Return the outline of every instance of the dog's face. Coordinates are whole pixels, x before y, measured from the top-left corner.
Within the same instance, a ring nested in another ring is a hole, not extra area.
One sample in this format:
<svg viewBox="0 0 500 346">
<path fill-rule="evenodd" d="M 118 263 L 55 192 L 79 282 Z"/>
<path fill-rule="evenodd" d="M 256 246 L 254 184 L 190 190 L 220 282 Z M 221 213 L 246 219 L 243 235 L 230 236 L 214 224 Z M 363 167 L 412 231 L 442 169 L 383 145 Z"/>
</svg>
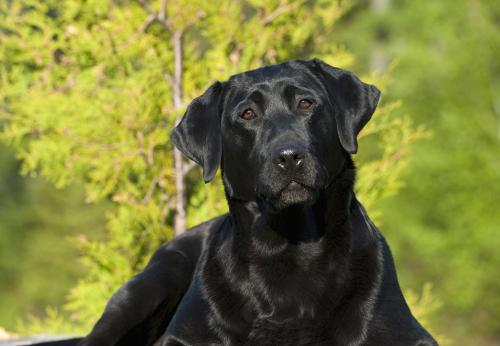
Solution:
<svg viewBox="0 0 500 346">
<path fill-rule="evenodd" d="M 336 129 L 334 114 L 327 92 L 312 72 L 300 63 L 288 63 L 282 65 L 272 66 L 236 75 L 229 80 L 221 126 L 224 180 L 236 196 L 245 199 L 257 197 L 267 202 L 275 209 L 280 209 L 289 205 L 303 203 L 313 203 L 321 190 L 335 173 L 335 169 L 341 164 L 342 153 Z"/>
<path fill-rule="evenodd" d="M 381 93 L 373 86 L 363 83 L 351 73 L 330 66 L 318 60 L 306 61 L 294 61 L 262 68 L 233 76 L 226 82 L 214 84 L 201 96 L 192 102 L 180 124 L 175 128 L 171 136 L 174 143 L 180 150 L 203 167 L 205 181 L 211 181 L 221 163 L 226 191 L 231 198 L 264 201 L 276 212 L 292 205 L 314 203 L 319 194 L 332 180 L 343 166 L 346 155 L 357 151 L 356 136 L 372 115 Z"/>
</svg>

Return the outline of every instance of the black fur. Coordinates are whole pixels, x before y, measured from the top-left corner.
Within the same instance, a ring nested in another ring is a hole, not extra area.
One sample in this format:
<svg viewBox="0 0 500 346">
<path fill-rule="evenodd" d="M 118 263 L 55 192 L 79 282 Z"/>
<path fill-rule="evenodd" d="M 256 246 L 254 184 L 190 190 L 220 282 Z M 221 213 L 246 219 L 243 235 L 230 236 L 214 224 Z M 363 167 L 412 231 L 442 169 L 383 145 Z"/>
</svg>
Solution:
<svg viewBox="0 0 500 346">
<path fill-rule="evenodd" d="M 101 319 L 80 345 L 151 345 L 160 338 L 160 345 L 392 345 L 438 345 L 413 317 L 402 295 L 389 249 L 384 239 L 369 219 L 353 192 L 355 169 L 349 154 L 357 151 L 356 136 L 374 113 L 380 93 L 374 86 L 363 83 L 351 73 L 328 65 L 320 60 L 287 62 L 239 74 L 222 83 L 217 82 L 190 105 L 182 121 L 172 133 L 172 141 L 180 150 L 203 167 L 205 181 L 211 181 L 220 165 L 230 212 L 198 226 L 160 248 L 145 269 L 118 291 L 111 299 Z M 240 115 L 250 109 L 255 116 L 245 120 Z"/>
</svg>

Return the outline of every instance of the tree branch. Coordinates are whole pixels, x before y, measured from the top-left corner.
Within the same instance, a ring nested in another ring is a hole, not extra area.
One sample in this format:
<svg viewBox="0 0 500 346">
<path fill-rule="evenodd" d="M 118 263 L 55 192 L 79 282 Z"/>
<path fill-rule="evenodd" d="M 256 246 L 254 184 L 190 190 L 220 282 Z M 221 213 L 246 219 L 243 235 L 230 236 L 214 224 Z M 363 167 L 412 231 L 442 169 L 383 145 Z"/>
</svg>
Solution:
<svg viewBox="0 0 500 346">
<path fill-rule="evenodd" d="M 155 176 L 152 180 L 144 197 L 142 200 L 142 204 L 147 204 L 150 200 L 152 196 L 156 186 L 158 182 L 158 178 Z"/>
<path fill-rule="evenodd" d="M 161 2 L 160 11 L 158 16 L 160 20 L 166 20 L 167 1 L 168 0 L 162 0 Z"/>
<path fill-rule="evenodd" d="M 166 1 L 164 0 L 162 2 L 162 9 L 165 5 L 165 10 L 158 13 L 155 13 L 148 5 L 144 0 L 137 0 L 140 6 L 144 9 L 148 16 L 145 21 L 142 27 L 142 32 L 146 31 L 151 24 L 156 21 L 159 23 L 170 33 L 173 31 L 170 22 L 166 19 Z"/>
<path fill-rule="evenodd" d="M 144 135 L 142 131 L 141 129 L 141 131 L 137 131 L 136 136 L 138 142 L 139 150 L 140 153 L 143 157 L 146 163 L 149 167 L 153 166 L 154 162 L 154 154 L 152 149 L 151 148 L 147 148 L 144 144 Z"/>
<path fill-rule="evenodd" d="M 194 15 L 190 19 L 181 29 L 173 28 L 170 22 L 167 18 L 167 0 L 161 0 L 159 13 L 151 9 L 145 0 L 136 0 L 146 12 L 148 15 L 142 27 L 143 33 L 155 21 L 159 22 L 170 35 L 173 48 L 174 58 L 174 67 L 172 73 L 165 73 L 165 77 L 172 89 L 172 99 L 174 108 L 178 110 L 182 107 L 183 89 L 183 36 L 185 31 L 199 20 L 205 16 L 205 12 L 199 11 Z M 187 222 L 186 217 L 186 187 L 185 176 L 193 166 L 188 163 L 184 163 L 182 153 L 176 148 L 173 149 L 176 192 L 175 205 L 175 213 L 174 224 L 175 234 L 178 235 L 185 231 Z M 180 116 L 177 116 L 175 124 L 177 125 L 180 120 Z M 144 198 L 146 201 L 150 198 L 148 193 L 150 189 Z"/>
<path fill-rule="evenodd" d="M 174 147 L 174 163 L 175 175 L 176 197 L 176 213 L 174 223 L 175 234 L 178 235 L 185 231 L 187 222 L 186 219 L 186 191 L 184 177 L 184 173 L 182 155 L 178 149 Z M 179 109 L 182 105 L 182 89 L 183 67 L 183 30 L 178 30 L 173 33 L 172 38 L 172 43 L 174 51 L 174 69 L 172 79 L 172 91 L 173 105 L 175 109 Z M 177 116 L 175 124 L 177 125 L 180 120 L 180 116 Z"/>
<path fill-rule="evenodd" d="M 182 105 L 182 85 L 183 63 L 183 30 L 178 30 L 173 33 L 172 38 L 172 42 L 174 53 L 174 68 L 172 81 L 173 93 L 173 102 L 174 108 L 179 109 Z M 177 122 L 181 119 L 177 119 Z"/>
<path fill-rule="evenodd" d="M 142 32 L 146 32 L 150 25 L 156 20 L 156 15 L 153 13 L 149 13 L 147 17 L 142 26 L 140 31 Z"/>
<path fill-rule="evenodd" d="M 183 171 L 183 176 L 186 176 L 196 165 L 196 163 L 192 161 L 189 162 L 184 164 Z"/>
<path fill-rule="evenodd" d="M 287 12 L 295 10 L 305 2 L 308 0 L 299 0 L 290 3 L 284 4 L 279 6 L 273 11 L 261 20 L 261 24 L 265 26 L 269 24 L 278 17 L 283 14 Z"/>
</svg>

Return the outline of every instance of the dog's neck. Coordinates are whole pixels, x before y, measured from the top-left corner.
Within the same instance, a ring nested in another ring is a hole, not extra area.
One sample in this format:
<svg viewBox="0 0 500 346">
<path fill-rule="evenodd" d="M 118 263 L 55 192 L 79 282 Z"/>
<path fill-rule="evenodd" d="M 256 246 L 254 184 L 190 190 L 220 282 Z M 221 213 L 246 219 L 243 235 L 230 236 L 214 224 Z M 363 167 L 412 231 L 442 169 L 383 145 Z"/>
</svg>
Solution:
<svg viewBox="0 0 500 346">
<path fill-rule="evenodd" d="M 219 280 L 223 282 L 237 276 L 242 288 L 243 301 L 255 301 L 254 309 L 244 314 L 250 320 L 272 316 L 272 320 L 281 321 L 291 315 L 315 317 L 321 312 L 330 313 L 328 309 L 322 309 L 319 297 L 324 297 L 332 307 L 341 302 L 349 290 L 352 277 L 357 274 L 352 272 L 353 263 L 358 263 L 362 260 L 376 262 L 376 255 L 368 250 L 376 248 L 373 244 L 375 240 L 353 191 L 354 175 L 354 166 L 347 166 L 337 176 L 321 193 L 317 201 L 311 206 L 299 206 L 288 208 L 279 213 L 268 212 L 259 201 L 244 201 L 228 198 L 230 217 L 226 219 L 227 227 L 221 228 L 223 232 L 214 238 L 213 248 L 217 249 L 207 263 L 207 277 L 212 278 L 226 272 Z M 305 286 L 305 278 L 311 279 Z"/>
<path fill-rule="evenodd" d="M 291 206 L 277 213 L 269 210 L 264 203 L 258 200 L 252 201 L 244 201 L 228 198 L 229 209 L 234 226 L 233 242 L 236 247 L 250 247 L 272 252 L 278 251 L 290 245 L 294 246 L 304 244 L 318 243 L 325 239 L 335 238 L 337 242 L 343 238 L 340 233 L 345 233 L 344 229 L 350 217 L 352 207 L 356 202 L 353 191 L 353 187 L 355 172 L 353 165 L 347 165 L 321 193 L 316 202 L 311 206 L 301 205 Z M 342 239 L 343 242 L 349 239 Z"/>
</svg>

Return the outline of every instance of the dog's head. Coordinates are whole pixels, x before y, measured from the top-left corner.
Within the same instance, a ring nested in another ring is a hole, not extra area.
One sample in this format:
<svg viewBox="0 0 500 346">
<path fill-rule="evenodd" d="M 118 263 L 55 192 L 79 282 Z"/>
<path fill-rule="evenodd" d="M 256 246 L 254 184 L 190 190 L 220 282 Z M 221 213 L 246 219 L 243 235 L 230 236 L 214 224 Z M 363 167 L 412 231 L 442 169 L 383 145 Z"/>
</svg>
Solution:
<svg viewBox="0 0 500 346">
<path fill-rule="evenodd" d="M 216 82 L 205 93 L 190 104 L 183 118 L 170 135 L 174 145 L 187 156 L 202 166 L 205 182 L 211 181 L 220 165 L 227 194 L 232 198 L 247 200 L 259 200 L 267 203 L 276 211 L 292 205 L 314 203 L 319 194 L 343 168 L 347 155 L 357 152 L 357 135 L 373 114 L 380 96 L 379 90 L 373 86 L 362 82 L 353 74 L 315 59 L 310 61 L 293 61 L 261 68 L 235 75 L 225 82 Z"/>
</svg>

